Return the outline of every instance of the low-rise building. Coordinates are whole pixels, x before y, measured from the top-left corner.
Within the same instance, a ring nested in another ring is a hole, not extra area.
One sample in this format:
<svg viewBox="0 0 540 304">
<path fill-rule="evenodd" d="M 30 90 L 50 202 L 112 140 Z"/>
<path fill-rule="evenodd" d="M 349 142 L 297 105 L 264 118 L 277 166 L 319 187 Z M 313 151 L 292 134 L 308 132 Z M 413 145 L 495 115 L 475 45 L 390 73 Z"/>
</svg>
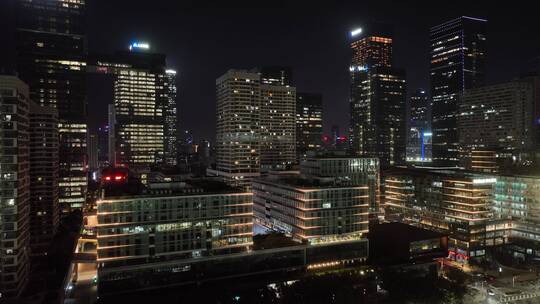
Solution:
<svg viewBox="0 0 540 304">
<path fill-rule="evenodd" d="M 252 244 L 252 194 L 229 187 L 220 182 L 203 180 L 187 183 L 172 183 L 150 184 L 139 194 L 123 195 L 117 192 L 111 191 L 114 195 L 104 197 L 97 202 L 97 233 L 98 245 L 97 250 L 98 274 L 101 285 L 116 280 L 119 274 L 135 281 L 145 280 L 141 266 L 161 267 L 165 271 L 173 273 L 178 270 L 174 263 L 197 258 L 249 251 Z M 127 177 L 119 175 L 118 181 L 109 179 L 110 183 L 122 183 Z M 165 270 L 164 265 L 171 265 Z"/>
<path fill-rule="evenodd" d="M 378 160 L 374 158 L 332 157 L 309 158 L 302 162 L 299 173 L 286 175 L 276 175 L 258 179 L 253 182 L 254 204 L 254 214 L 257 222 L 272 229 L 287 233 L 300 240 L 306 240 L 312 244 L 316 244 L 355 239 L 363 239 L 368 231 L 369 217 L 372 206 L 378 206 L 378 188 L 379 166 Z"/>
<path fill-rule="evenodd" d="M 486 226 L 493 217 L 490 209 L 492 188 L 497 179 L 488 175 L 470 173 L 465 171 L 428 169 L 395 168 L 384 171 L 384 203 L 387 220 L 393 220 L 411 224 L 431 230 L 449 234 L 449 256 L 457 261 L 466 262 L 470 259 L 485 256 L 486 240 Z"/>
</svg>

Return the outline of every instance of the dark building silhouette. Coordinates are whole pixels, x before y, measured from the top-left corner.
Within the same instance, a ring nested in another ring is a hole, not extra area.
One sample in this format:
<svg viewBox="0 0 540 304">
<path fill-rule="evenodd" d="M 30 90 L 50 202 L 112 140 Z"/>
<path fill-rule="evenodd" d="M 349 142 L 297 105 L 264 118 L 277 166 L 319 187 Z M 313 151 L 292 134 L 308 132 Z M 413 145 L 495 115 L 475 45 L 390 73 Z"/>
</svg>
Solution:
<svg viewBox="0 0 540 304">
<path fill-rule="evenodd" d="M 16 0 L 16 40 L 17 66 L 21 79 L 29 85 L 30 91 L 30 99 L 41 105 L 56 108 L 58 112 L 60 143 L 59 152 L 60 164 L 59 173 L 60 183 L 59 198 L 62 210 L 66 211 L 83 206 L 87 184 L 86 169 L 86 136 L 87 131 L 86 116 L 86 23 L 85 19 L 86 5 L 84 1 L 58 1 L 40 0 L 30 1 Z"/>
</svg>

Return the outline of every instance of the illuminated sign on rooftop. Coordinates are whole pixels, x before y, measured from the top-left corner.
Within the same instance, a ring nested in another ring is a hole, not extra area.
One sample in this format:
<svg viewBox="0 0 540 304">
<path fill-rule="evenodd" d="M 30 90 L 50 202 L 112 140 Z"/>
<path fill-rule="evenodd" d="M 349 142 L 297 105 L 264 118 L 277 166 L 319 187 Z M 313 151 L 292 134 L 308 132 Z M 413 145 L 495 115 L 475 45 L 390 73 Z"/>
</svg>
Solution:
<svg viewBox="0 0 540 304">
<path fill-rule="evenodd" d="M 151 47 L 150 46 L 148 43 L 144 42 L 133 42 L 129 47 L 130 50 L 137 49 L 147 50 Z"/>
<path fill-rule="evenodd" d="M 496 183 L 497 181 L 497 179 L 495 178 L 481 178 L 477 179 L 473 179 L 473 184 L 487 184 Z"/>
<path fill-rule="evenodd" d="M 362 28 L 358 28 L 353 30 L 350 32 L 351 37 L 353 37 L 359 35 L 361 32 L 362 34 Z"/>
<path fill-rule="evenodd" d="M 367 69 L 367 67 L 365 66 L 353 66 L 355 65 L 351 66 L 350 65 L 349 69 L 351 72 L 358 71 L 366 71 Z"/>
<path fill-rule="evenodd" d="M 170 74 L 175 75 L 176 73 L 176 71 L 171 69 L 167 69 L 166 72 L 168 74 Z"/>
</svg>

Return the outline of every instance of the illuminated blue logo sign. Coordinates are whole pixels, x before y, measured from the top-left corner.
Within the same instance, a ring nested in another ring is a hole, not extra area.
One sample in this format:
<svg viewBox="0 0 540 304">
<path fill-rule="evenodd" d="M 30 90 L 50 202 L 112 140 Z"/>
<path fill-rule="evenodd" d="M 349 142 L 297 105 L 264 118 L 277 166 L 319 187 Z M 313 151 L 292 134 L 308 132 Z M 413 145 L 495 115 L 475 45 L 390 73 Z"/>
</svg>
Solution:
<svg viewBox="0 0 540 304">
<path fill-rule="evenodd" d="M 357 71 L 367 71 L 367 67 L 365 66 L 350 66 L 349 70 L 352 72 Z"/>
<path fill-rule="evenodd" d="M 350 32 L 351 37 L 357 36 L 358 35 L 362 33 L 362 28 L 358 28 L 353 30 Z"/>
<path fill-rule="evenodd" d="M 149 44 L 144 42 L 133 42 L 129 47 L 130 50 L 136 49 L 140 49 L 147 50 L 150 48 Z"/>
</svg>

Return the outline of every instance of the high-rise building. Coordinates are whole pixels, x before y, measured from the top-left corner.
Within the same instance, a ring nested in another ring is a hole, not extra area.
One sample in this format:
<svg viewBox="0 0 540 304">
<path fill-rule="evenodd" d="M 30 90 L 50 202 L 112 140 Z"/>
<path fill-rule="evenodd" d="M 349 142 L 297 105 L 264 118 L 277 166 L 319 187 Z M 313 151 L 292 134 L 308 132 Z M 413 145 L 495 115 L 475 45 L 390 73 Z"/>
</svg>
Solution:
<svg viewBox="0 0 540 304">
<path fill-rule="evenodd" d="M 405 117 L 406 81 L 404 71 L 392 67 L 392 32 L 383 26 L 374 26 L 364 32 L 361 28 L 351 31 L 351 48 L 353 52 L 350 69 L 351 80 L 350 103 L 350 127 L 349 134 L 351 150 L 354 154 L 369 157 L 378 157 L 381 161 L 381 166 L 387 166 L 401 163 L 405 161 L 406 125 Z"/>
<path fill-rule="evenodd" d="M 284 169 L 291 165 L 295 162 L 296 156 L 296 89 L 288 85 L 276 84 L 269 84 L 261 83 L 260 88 L 260 94 L 261 98 L 259 106 L 260 132 L 260 163 L 262 169 Z"/>
<path fill-rule="evenodd" d="M 385 215 L 388 220 L 398 221 L 449 234 L 449 249 L 450 257 L 460 262 L 467 263 L 470 259 L 481 258 L 485 256 L 488 236 L 487 225 L 491 217 L 491 202 L 492 186 L 497 181 L 495 177 L 455 170 L 447 170 L 400 168 L 393 168 L 383 172 L 384 178 L 384 197 Z"/>
<path fill-rule="evenodd" d="M 296 100 L 296 149 L 298 162 L 305 158 L 308 151 L 313 151 L 320 150 L 322 143 L 322 137 L 323 133 L 322 126 L 323 118 L 322 95 L 309 93 L 297 93 Z"/>
<path fill-rule="evenodd" d="M 460 97 L 458 104 L 457 128 L 459 137 L 462 164 L 469 169 L 484 171 L 491 171 L 499 165 L 525 161 L 534 153 L 538 146 L 538 120 L 540 116 L 540 77 L 528 77 L 508 82 L 466 90 Z M 488 161 L 484 159 L 478 159 L 479 153 L 489 153 L 497 156 L 497 160 Z"/>
<path fill-rule="evenodd" d="M 469 89 L 481 86 L 484 82 L 485 74 L 486 48 L 486 34 L 487 20 L 463 16 L 430 28 L 430 76 L 432 105 L 432 123 L 433 141 L 432 146 L 433 160 L 436 165 L 453 166 L 458 164 L 459 158 L 459 143 L 457 131 L 458 98 L 460 94 Z"/>
<path fill-rule="evenodd" d="M 21 79 L 30 86 L 30 98 L 38 104 L 58 109 L 60 140 L 60 202 L 63 211 L 67 211 L 74 208 L 81 208 L 84 202 L 87 184 L 86 167 L 86 134 L 87 130 L 86 117 L 86 37 L 85 22 L 86 4 L 84 0 L 64 1 L 36 0 L 32 1 L 17 0 L 17 29 L 16 33 L 17 55 L 17 64 Z"/>
<path fill-rule="evenodd" d="M 230 70 L 216 80 L 217 107 L 216 158 L 216 174 L 224 178 L 227 183 L 238 186 L 250 186 L 250 180 L 260 175 L 260 136 L 261 132 L 260 115 L 260 77 L 258 73 L 239 70 Z"/>
<path fill-rule="evenodd" d="M 150 47 L 147 43 L 135 42 L 130 45 L 129 51 L 119 51 L 111 56 L 97 56 L 91 59 L 89 71 L 114 75 L 114 106 L 109 108 L 109 158 L 111 165 L 127 166 L 136 171 L 146 171 L 150 166 L 164 163 L 165 147 L 169 147 L 170 156 L 175 153 L 175 148 L 167 144 L 171 141 L 176 141 L 176 98 L 175 76 L 173 71 L 166 69 L 166 55 L 149 52 Z"/>
<path fill-rule="evenodd" d="M 109 131 L 109 127 L 110 126 L 106 125 L 102 127 L 99 127 L 97 132 L 98 144 L 98 161 L 99 167 L 105 167 L 109 160 L 108 156 Z"/>
<path fill-rule="evenodd" d="M 98 161 L 98 135 L 94 133 L 93 134 L 89 134 L 87 142 L 87 144 L 88 166 L 89 170 L 94 171 L 98 169 L 99 168 Z"/>
<path fill-rule="evenodd" d="M 164 141 L 164 160 L 165 164 L 173 166 L 177 164 L 178 156 L 178 133 L 177 103 L 176 99 L 177 95 L 176 78 L 176 71 L 168 68 L 165 72 L 165 78 L 164 85 L 166 102 L 164 114 L 165 116 Z"/>
<path fill-rule="evenodd" d="M 116 151 L 115 128 L 116 124 L 115 113 L 115 105 L 113 104 L 109 104 L 108 107 L 108 113 L 107 117 L 108 121 L 108 157 L 108 161 L 110 166 L 115 166 L 116 162 Z"/>
<path fill-rule="evenodd" d="M 376 67 L 369 70 L 357 70 L 351 71 L 352 86 L 351 91 L 351 120 L 350 139 L 352 152 L 358 155 L 369 157 L 378 157 L 381 161 L 381 166 L 385 167 L 391 165 L 399 164 L 405 161 L 406 126 L 405 115 L 406 81 L 404 71 L 392 68 Z"/>
<path fill-rule="evenodd" d="M 0 76 L 0 139 L 2 143 L 0 150 L 0 216 L 2 223 L 0 227 L 0 278 L 0 292 L 4 298 L 20 295 L 28 279 L 29 267 L 29 239 L 30 202 L 29 125 L 29 90 L 27 85 L 14 76 Z"/>
<path fill-rule="evenodd" d="M 209 169 L 208 173 L 223 177 L 227 183 L 237 186 L 249 186 L 251 179 L 260 175 L 261 168 L 265 170 L 272 169 L 284 169 L 294 163 L 296 156 L 295 149 L 296 145 L 295 141 L 296 125 L 295 119 L 296 103 L 296 89 L 284 83 L 290 83 L 287 77 L 279 81 L 269 81 L 273 78 L 262 72 L 263 69 L 254 69 L 250 71 L 242 70 L 230 70 L 216 80 L 217 108 L 216 163 L 216 170 Z M 260 82 L 262 78 L 267 76 L 265 85 Z"/>
<path fill-rule="evenodd" d="M 430 102 L 426 91 L 422 89 L 418 89 L 410 98 L 410 110 L 407 143 L 407 151 L 406 158 L 407 162 L 431 162 L 432 157 L 431 150 L 431 137 L 432 139 L 430 112 Z"/>
<path fill-rule="evenodd" d="M 29 168 L 30 179 L 30 252 L 32 256 L 38 256 L 47 254 L 59 223 L 60 210 L 59 201 L 59 165 L 59 157 L 58 114 L 55 108 L 40 106 L 32 101 L 30 102 L 29 123 L 29 137 L 30 169 Z"/>
</svg>

